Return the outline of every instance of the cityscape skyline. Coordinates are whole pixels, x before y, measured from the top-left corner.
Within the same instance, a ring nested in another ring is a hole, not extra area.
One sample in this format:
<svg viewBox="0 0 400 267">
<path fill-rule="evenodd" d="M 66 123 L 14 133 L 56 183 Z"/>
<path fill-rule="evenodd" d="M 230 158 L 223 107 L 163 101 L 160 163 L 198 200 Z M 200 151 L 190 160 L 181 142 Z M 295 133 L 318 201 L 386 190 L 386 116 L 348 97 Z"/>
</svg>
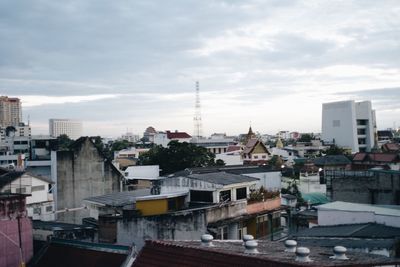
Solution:
<svg viewBox="0 0 400 267">
<path fill-rule="evenodd" d="M 33 4 L 4 1 L 0 2 L 0 38 L 0 95 L 20 98 L 22 102 L 23 120 L 27 122 L 29 114 L 33 134 L 47 134 L 49 118 L 66 118 L 83 120 L 84 135 L 118 136 L 129 129 L 140 135 L 149 125 L 159 130 L 180 130 L 193 134 L 193 118 L 195 114 L 195 80 L 200 82 L 201 110 L 204 134 L 209 135 L 214 132 L 233 134 L 246 133 L 250 123 L 255 131 L 273 134 L 280 130 L 307 132 L 321 132 L 322 103 L 353 99 L 357 101 L 370 100 L 376 112 L 378 130 L 400 125 L 400 63 L 399 18 L 400 4 L 396 1 L 274 1 L 204 1 L 172 2 L 167 6 L 161 2 L 123 2 L 118 5 L 105 1 L 93 3 L 76 1 L 58 4 L 48 0 Z"/>
</svg>

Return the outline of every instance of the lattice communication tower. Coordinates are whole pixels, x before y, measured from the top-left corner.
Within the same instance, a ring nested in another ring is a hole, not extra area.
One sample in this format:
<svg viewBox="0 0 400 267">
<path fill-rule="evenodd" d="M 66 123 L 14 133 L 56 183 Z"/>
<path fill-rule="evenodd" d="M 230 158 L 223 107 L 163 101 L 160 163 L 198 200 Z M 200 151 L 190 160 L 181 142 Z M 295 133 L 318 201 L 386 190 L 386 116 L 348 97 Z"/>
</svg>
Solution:
<svg viewBox="0 0 400 267">
<path fill-rule="evenodd" d="M 200 139 L 202 136 L 202 128 L 201 109 L 200 98 L 199 83 L 200 82 L 196 81 L 196 95 L 195 106 L 194 125 L 194 132 L 193 137 L 197 138 L 195 139 Z"/>
</svg>

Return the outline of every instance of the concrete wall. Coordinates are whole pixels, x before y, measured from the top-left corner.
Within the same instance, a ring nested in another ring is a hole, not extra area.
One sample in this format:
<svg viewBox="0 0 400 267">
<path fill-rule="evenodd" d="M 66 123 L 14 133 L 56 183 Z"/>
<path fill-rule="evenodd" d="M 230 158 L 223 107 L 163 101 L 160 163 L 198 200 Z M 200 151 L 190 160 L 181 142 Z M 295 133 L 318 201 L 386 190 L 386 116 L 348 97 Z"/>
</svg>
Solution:
<svg viewBox="0 0 400 267">
<path fill-rule="evenodd" d="M 247 213 L 246 206 L 247 208 L 247 200 L 239 200 L 239 201 L 227 203 L 222 206 L 219 206 L 209 209 L 206 210 L 206 219 L 207 223 L 210 223 L 230 218 L 238 217 Z"/>
<path fill-rule="evenodd" d="M 388 226 L 397 227 L 400 225 L 400 216 L 393 216 L 376 214 L 371 211 L 349 211 L 327 210 L 318 210 L 318 225 L 334 225 L 349 224 L 372 223 L 376 223 L 383 224 Z"/>
<path fill-rule="evenodd" d="M 374 214 L 371 212 L 356 212 L 352 211 L 322 210 L 318 210 L 318 225 L 329 225 L 352 224 L 356 224 L 373 222 L 375 221 Z"/>
<path fill-rule="evenodd" d="M 281 189 L 281 176 L 282 176 L 280 171 L 276 171 L 278 172 L 270 172 L 254 173 L 244 174 L 247 176 L 257 178 L 261 180 L 257 183 L 257 187 L 261 187 L 262 186 L 266 189 L 270 191 L 276 191 Z"/>
<path fill-rule="evenodd" d="M 375 173 L 373 177 L 352 177 L 336 178 L 332 179 L 332 201 L 340 201 L 360 203 L 370 204 L 393 205 L 398 205 L 400 200 L 399 194 L 400 192 L 400 174 L 380 173 Z"/>
<path fill-rule="evenodd" d="M 351 148 L 354 153 L 359 151 L 357 136 L 356 120 L 355 101 L 339 101 L 341 102 L 324 103 L 322 107 L 322 140 L 326 141 L 331 142 L 335 139 L 335 144 L 342 147 L 347 147 Z"/>
<path fill-rule="evenodd" d="M 144 240 L 148 239 L 175 240 L 199 240 L 202 234 L 206 233 L 206 218 L 204 210 L 197 211 L 190 211 L 173 214 L 141 217 L 136 217 L 130 220 L 120 220 L 117 224 L 117 243 L 123 245 L 132 245 L 133 242 L 138 250 L 144 245 Z"/>
<path fill-rule="evenodd" d="M 112 164 L 106 161 L 89 139 L 84 139 L 74 151 L 58 151 L 57 156 L 57 183 L 56 181 L 57 192 L 56 209 L 75 208 L 84 206 L 82 200 L 86 198 L 120 191 L 120 173 L 112 167 Z M 57 215 L 57 220 L 70 223 L 82 224 L 82 218 L 89 217 L 89 210 L 78 210 L 80 211 L 67 212 L 61 213 Z"/>
</svg>

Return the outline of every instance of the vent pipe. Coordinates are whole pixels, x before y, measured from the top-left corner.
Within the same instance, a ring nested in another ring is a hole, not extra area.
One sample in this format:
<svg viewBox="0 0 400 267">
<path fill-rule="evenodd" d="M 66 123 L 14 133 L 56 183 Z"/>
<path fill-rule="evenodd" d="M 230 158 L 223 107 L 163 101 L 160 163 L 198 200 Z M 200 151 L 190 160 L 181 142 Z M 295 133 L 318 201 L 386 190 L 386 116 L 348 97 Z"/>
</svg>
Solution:
<svg viewBox="0 0 400 267">
<path fill-rule="evenodd" d="M 344 254 L 348 251 L 347 250 L 345 247 L 341 246 L 336 246 L 333 248 L 334 256 L 329 257 L 332 259 L 339 260 L 346 260 L 350 259 Z"/>
<path fill-rule="evenodd" d="M 201 245 L 207 247 L 211 247 L 213 246 L 212 242 L 213 238 L 213 236 L 209 234 L 205 234 L 201 236 Z"/>
<path fill-rule="evenodd" d="M 243 239 L 243 244 L 244 246 L 246 242 L 252 240 L 254 240 L 254 237 L 251 235 L 243 235 L 242 241 Z"/>
<path fill-rule="evenodd" d="M 257 249 L 258 244 L 257 241 L 253 240 L 250 240 L 245 242 L 245 250 L 244 252 L 248 254 L 257 254 L 259 253 Z"/>
<path fill-rule="evenodd" d="M 284 244 L 286 249 L 285 248 L 285 252 L 295 253 L 296 252 L 297 242 L 294 240 L 286 240 Z"/>
<path fill-rule="evenodd" d="M 299 262 L 309 262 L 313 261 L 309 258 L 310 250 L 308 248 L 304 247 L 297 247 L 296 252 L 296 258 L 295 260 Z"/>
</svg>

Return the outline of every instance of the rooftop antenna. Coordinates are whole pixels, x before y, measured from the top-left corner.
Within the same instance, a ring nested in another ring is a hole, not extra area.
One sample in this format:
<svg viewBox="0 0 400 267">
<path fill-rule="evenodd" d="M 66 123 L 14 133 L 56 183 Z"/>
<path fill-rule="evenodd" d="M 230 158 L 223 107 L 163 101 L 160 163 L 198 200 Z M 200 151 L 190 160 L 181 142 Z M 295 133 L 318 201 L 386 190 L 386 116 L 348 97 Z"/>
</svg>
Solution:
<svg viewBox="0 0 400 267">
<path fill-rule="evenodd" d="M 194 132 L 193 136 L 198 140 L 199 139 L 202 137 L 202 126 L 201 111 L 200 96 L 199 87 L 199 83 L 200 82 L 196 81 L 196 93 L 195 106 L 194 125 Z"/>
</svg>

